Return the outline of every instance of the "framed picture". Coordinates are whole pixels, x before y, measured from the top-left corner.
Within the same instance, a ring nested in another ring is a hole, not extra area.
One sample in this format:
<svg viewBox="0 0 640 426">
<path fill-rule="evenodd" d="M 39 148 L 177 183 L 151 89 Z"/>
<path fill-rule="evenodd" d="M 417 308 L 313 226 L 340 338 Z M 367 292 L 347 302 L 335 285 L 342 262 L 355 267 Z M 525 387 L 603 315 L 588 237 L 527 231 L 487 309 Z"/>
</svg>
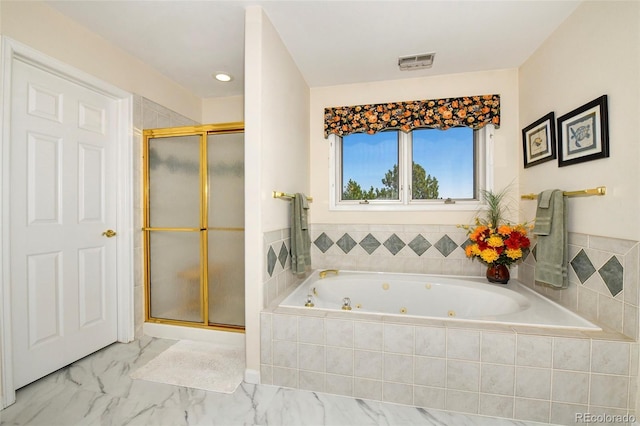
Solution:
<svg viewBox="0 0 640 426">
<path fill-rule="evenodd" d="M 604 95 L 558 118 L 557 122 L 558 130 L 558 149 L 559 153 L 558 162 L 560 167 L 596 159 L 609 157 L 608 123 L 607 100 L 607 95 Z"/>
<path fill-rule="evenodd" d="M 554 112 L 551 112 L 522 130 L 524 161 L 524 167 L 527 168 L 556 158 L 556 144 L 555 123 Z"/>
</svg>

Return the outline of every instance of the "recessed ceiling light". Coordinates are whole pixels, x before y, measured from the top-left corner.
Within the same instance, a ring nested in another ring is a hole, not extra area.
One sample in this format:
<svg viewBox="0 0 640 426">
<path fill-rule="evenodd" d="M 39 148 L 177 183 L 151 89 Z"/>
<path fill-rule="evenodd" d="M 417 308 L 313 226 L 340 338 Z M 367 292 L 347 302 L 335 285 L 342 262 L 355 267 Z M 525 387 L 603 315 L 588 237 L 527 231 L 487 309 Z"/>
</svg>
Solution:
<svg viewBox="0 0 640 426">
<path fill-rule="evenodd" d="M 214 76 L 216 80 L 223 82 L 228 82 L 232 80 L 232 76 L 228 74 L 224 73 L 216 73 Z"/>
</svg>

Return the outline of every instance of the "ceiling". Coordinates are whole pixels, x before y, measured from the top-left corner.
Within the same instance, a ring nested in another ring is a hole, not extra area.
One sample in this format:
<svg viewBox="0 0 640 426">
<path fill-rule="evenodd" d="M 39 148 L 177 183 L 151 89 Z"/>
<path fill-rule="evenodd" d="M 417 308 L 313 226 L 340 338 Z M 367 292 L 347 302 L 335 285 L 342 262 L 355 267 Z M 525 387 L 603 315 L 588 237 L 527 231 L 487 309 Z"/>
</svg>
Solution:
<svg viewBox="0 0 640 426">
<path fill-rule="evenodd" d="M 278 32 L 309 86 L 314 87 L 519 67 L 575 9 L 581 1 L 502 0 L 442 1 L 429 0 L 395 1 L 371 0 L 367 1 L 309 0 L 288 1 L 188 0 L 125 1 L 124 0 L 45 1 L 51 6 L 157 70 L 201 98 L 243 95 L 244 39 L 244 7 L 251 5 L 260 5 Z M 398 57 L 436 51 L 433 68 L 413 71 L 399 71 L 397 64 Z M 234 75 L 230 83 L 222 83 L 212 79 L 212 73 L 224 71 Z"/>
</svg>

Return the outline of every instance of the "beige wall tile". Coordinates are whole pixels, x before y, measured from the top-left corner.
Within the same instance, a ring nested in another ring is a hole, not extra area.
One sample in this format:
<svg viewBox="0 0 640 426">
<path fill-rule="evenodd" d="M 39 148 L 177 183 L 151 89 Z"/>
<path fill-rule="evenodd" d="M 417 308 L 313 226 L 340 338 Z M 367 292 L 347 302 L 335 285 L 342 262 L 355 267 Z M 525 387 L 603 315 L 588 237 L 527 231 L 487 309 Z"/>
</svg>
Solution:
<svg viewBox="0 0 640 426">
<path fill-rule="evenodd" d="M 587 404 L 589 395 L 589 374 L 585 373 L 553 370 L 552 386 L 553 390 L 552 399 L 555 402 L 561 402 L 583 404 Z"/>
<path fill-rule="evenodd" d="M 381 351 L 383 346 L 383 328 L 382 324 L 378 323 L 363 322 L 355 321 L 354 324 L 354 347 L 357 349 L 364 349 L 377 351 Z"/>
<path fill-rule="evenodd" d="M 629 375 L 630 348 L 630 344 L 623 342 L 615 342 L 592 340 L 592 350 L 591 371 L 597 373 Z"/>
<path fill-rule="evenodd" d="M 354 374 L 356 377 L 382 380 L 383 363 L 381 352 L 368 351 L 354 350 Z"/>
<path fill-rule="evenodd" d="M 349 376 L 343 376 L 339 375 L 327 374 L 325 377 L 325 391 L 329 393 L 340 395 L 348 396 L 352 396 L 354 387 L 354 381 L 353 377 Z"/>
<path fill-rule="evenodd" d="M 413 405 L 413 386 L 409 384 L 404 384 L 388 382 L 383 383 L 383 401 L 389 402 L 409 405 Z"/>
<path fill-rule="evenodd" d="M 541 400 L 519 398 L 515 398 L 514 418 L 522 420 L 525 420 L 549 423 L 550 413 L 550 402 Z"/>
<path fill-rule="evenodd" d="M 384 353 L 384 367 L 383 376 L 385 381 L 397 382 L 410 384 L 413 383 L 413 356 L 394 354 Z"/>
<path fill-rule="evenodd" d="M 606 407 L 621 408 L 626 408 L 628 401 L 629 377 L 608 375 L 592 374 L 590 388 L 590 405 L 594 405 Z"/>
<path fill-rule="evenodd" d="M 373 380 L 355 377 L 354 380 L 354 387 L 353 396 L 356 398 L 375 400 L 379 401 L 382 400 L 382 392 L 383 382 L 378 380 Z"/>
<path fill-rule="evenodd" d="M 482 363 L 481 374 L 481 384 L 480 391 L 483 393 L 505 395 L 514 395 L 515 377 L 515 367 L 497 364 L 492 364 Z"/>
<path fill-rule="evenodd" d="M 424 357 L 416 356 L 415 359 L 414 383 L 421 385 L 435 387 L 446 387 L 446 360 L 442 358 Z"/>
<path fill-rule="evenodd" d="M 444 388 L 430 387 L 418 386 L 414 386 L 414 404 L 417 406 L 438 409 L 445 409 L 445 399 L 446 391 Z"/>
<path fill-rule="evenodd" d="M 479 388 L 480 370 L 480 363 L 454 360 L 447 360 L 447 388 L 461 390 L 478 392 Z"/>
<path fill-rule="evenodd" d="M 468 392 L 448 389 L 446 392 L 446 401 L 445 408 L 448 410 L 471 413 L 478 413 L 479 407 L 479 394 L 475 392 Z"/>
<path fill-rule="evenodd" d="M 480 331 L 448 329 L 447 332 L 447 358 L 470 360 L 475 361 L 480 361 Z"/>
<path fill-rule="evenodd" d="M 299 317 L 298 322 L 298 341 L 300 342 L 318 344 L 324 344 L 324 321 L 322 318 L 310 317 Z"/>
<path fill-rule="evenodd" d="M 551 370 L 549 369 L 526 367 L 516 367 L 516 380 L 515 395 L 519 397 L 534 398 L 548 400 L 551 395 Z"/>
<path fill-rule="evenodd" d="M 297 341 L 298 332 L 298 328 L 297 321 L 298 317 L 293 315 L 282 315 L 274 314 L 272 319 L 273 329 L 273 338 L 277 340 L 285 340 L 294 342 Z"/>
<path fill-rule="evenodd" d="M 514 409 L 514 396 L 507 396 L 489 395 L 480 393 L 479 404 L 479 414 L 483 415 L 507 418 L 512 418 Z"/>
<path fill-rule="evenodd" d="M 316 372 L 308 371 L 299 371 L 299 389 L 312 391 L 317 392 L 324 392 L 325 374 Z"/>
<path fill-rule="evenodd" d="M 327 345 L 351 348 L 353 347 L 354 334 L 353 329 L 353 321 L 342 320 L 326 319 L 325 322 L 325 341 Z"/>
<path fill-rule="evenodd" d="M 513 365 L 515 361 L 516 335 L 512 333 L 502 333 L 482 332 L 481 355 L 482 362 L 509 364 Z"/>
<path fill-rule="evenodd" d="M 516 365 L 523 366 L 541 367 L 550 368 L 552 365 L 552 354 L 553 340 L 551 337 L 519 334 L 517 337 Z"/>
<path fill-rule="evenodd" d="M 438 327 L 416 327 L 415 332 L 415 353 L 418 355 L 437 357 L 446 357 L 446 329 Z"/>
<path fill-rule="evenodd" d="M 586 339 L 560 338 L 554 338 L 553 367 L 559 369 L 582 371 L 589 371 L 590 367 L 590 341 Z"/>
<path fill-rule="evenodd" d="M 353 349 L 326 346 L 326 372 L 341 375 L 353 375 L 353 356 L 354 352 Z"/>
<path fill-rule="evenodd" d="M 385 352 L 389 352 L 407 354 L 414 354 L 414 327 L 409 326 L 386 324 L 384 326 L 383 348 Z"/>
<path fill-rule="evenodd" d="M 301 370 L 305 370 L 325 373 L 325 346 L 299 343 L 298 346 L 298 365 Z"/>
</svg>

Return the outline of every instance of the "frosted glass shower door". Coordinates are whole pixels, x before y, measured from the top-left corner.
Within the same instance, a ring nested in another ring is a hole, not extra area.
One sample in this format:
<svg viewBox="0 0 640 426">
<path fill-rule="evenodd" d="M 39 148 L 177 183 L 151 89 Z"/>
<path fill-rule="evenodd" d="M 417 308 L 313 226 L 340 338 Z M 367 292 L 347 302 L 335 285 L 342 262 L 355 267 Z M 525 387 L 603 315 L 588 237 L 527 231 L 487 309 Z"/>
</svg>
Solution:
<svg viewBox="0 0 640 426">
<path fill-rule="evenodd" d="M 210 324 L 221 324 L 238 327 L 244 327 L 244 290 L 245 286 L 244 279 L 244 133 L 213 133 L 207 136 L 208 176 L 208 319 Z"/>
<path fill-rule="evenodd" d="M 205 237 L 201 231 L 202 226 L 201 211 L 201 175 L 200 171 L 201 143 L 201 135 L 191 135 L 156 138 L 149 138 L 148 143 L 148 175 L 146 233 L 148 287 L 148 315 L 160 319 L 202 323 L 204 319 L 203 310 L 203 294 L 201 248 Z"/>
</svg>

